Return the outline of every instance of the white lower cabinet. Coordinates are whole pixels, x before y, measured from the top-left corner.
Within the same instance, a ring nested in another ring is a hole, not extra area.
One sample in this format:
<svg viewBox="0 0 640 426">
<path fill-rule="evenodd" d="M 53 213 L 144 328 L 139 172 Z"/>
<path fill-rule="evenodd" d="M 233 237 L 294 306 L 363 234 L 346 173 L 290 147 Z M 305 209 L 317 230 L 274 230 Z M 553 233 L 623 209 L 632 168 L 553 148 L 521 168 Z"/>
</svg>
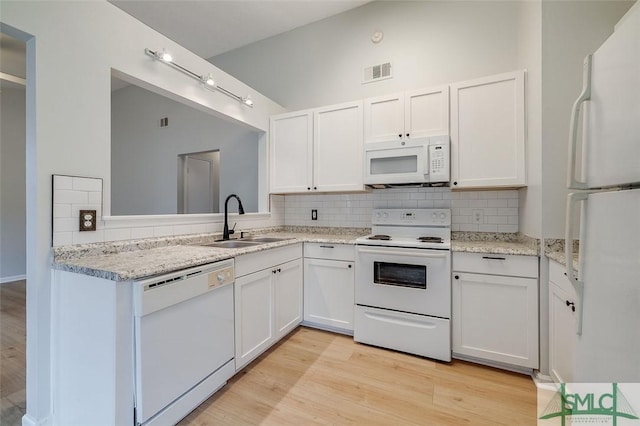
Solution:
<svg viewBox="0 0 640 426">
<path fill-rule="evenodd" d="M 305 243 L 304 278 L 304 318 L 305 324 L 315 327 L 349 334 L 353 334 L 354 308 L 354 246 L 348 245 Z"/>
<path fill-rule="evenodd" d="M 452 332 L 453 336 L 452 349 L 454 356 L 470 357 L 479 360 L 528 368 L 538 368 L 538 258 L 533 256 L 489 255 L 470 253 L 453 253 L 452 302 Z"/>
<path fill-rule="evenodd" d="M 289 246 L 237 257 L 234 303 L 235 307 L 235 356 L 236 370 L 240 369 L 254 359 L 296 327 L 302 320 L 302 257 L 301 243 Z"/>
<path fill-rule="evenodd" d="M 277 341 L 295 328 L 302 321 L 303 311 L 303 267 L 302 258 L 277 266 L 273 275 L 273 283 L 275 303 L 274 307 L 275 311 L 275 337 Z"/>
<path fill-rule="evenodd" d="M 569 280 L 564 274 L 564 267 L 555 261 L 549 260 L 549 368 L 552 379 L 557 383 L 565 383 L 573 381 L 574 352 L 576 343 L 576 294 Z"/>
</svg>

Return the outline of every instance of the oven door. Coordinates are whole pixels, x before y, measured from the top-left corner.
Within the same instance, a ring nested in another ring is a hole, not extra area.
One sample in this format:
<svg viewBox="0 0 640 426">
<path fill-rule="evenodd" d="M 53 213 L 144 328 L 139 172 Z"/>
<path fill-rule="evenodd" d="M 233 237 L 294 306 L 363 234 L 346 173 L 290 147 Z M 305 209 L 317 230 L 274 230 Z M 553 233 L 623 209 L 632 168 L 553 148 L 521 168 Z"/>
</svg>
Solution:
<svg viewBox="0 0 640 426">
<path fill-rule="evenodd" d="M 451 253 L 447 250 L 413 249 L 408 248 L 369 246 L 356 246 L 355 299 L 356 304 L 444 318 L 450 318 L 451 306 Z"/>
</svg>

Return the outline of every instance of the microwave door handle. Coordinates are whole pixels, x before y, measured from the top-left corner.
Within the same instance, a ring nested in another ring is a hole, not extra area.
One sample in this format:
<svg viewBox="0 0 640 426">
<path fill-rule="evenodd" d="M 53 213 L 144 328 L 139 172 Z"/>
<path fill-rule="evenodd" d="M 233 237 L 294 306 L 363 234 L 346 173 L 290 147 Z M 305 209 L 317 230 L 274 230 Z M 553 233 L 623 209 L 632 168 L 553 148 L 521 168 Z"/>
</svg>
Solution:
<svg viewBox="0 0 640 426">
<path fill-rule="evenodd" d="M 386 255 L 401 256 L 420 257 L 425 258 L 432 258 L 436 259 L 445 258 L 448 256 L 448 252 L 435 254 L 436 253 L 421 253 L 411 252 L 399 250 L 374 250 L 359 248 L 358 251 L 359 253 L 372 254 Z"/>
<path fill-rule="evenodd" d="M 427 176 L 430 174 L 430 154 L 429 145 L 425 145 L 423 148 L 424 152 L 424 175 Z"/>
</svg>

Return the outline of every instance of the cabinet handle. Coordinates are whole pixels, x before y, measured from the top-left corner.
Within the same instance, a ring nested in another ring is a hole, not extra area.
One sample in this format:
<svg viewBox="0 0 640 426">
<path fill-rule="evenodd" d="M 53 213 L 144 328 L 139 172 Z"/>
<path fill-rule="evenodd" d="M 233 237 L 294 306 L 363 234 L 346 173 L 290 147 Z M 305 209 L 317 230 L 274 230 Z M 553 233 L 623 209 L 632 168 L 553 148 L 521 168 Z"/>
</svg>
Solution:
<svg viewBox="0 0 640 426">
<path fill-rule="evenodd" d="M 320 245 L 320 248 L 327 248 L 332 249 L 335 247 L 331 245 Z"/>
<path fill-rule="evenodd" d="M 410 135 L 410 133 L 406 133 L 406 137 L 409 137 Z"/>
<path fill-rule="evenodd" d="M 453 182 L 454 186 L 457 186 L 459 184 L 457 183 L 459 182 L 455 181 Z"/>
<path fill-rule="evenodd" d="M 459 279 L 459 275 L 455 275 L 454 277 L 456 280 Z"/>
<path fill-rule="evenodd" d="M 400 137 L 398 138 L 402 138 L 402 134 L 397 135 Z"/>
<path fill-rule="evenodd" d="M 317 190 L 317 187 L 314 186 L 313 189 L 316 190 Z"/>
<path fill-rule="evenodd" d="M 281 268 L 277 268 L 277 272 L 281 272 Z"/>
<path fill-rule="evenodd" d="M 272 274 L 276 274 L 277 271 L 274 269 L 273 271 L 272 269 Z"/>
<path fill-rule="evenodd" d="M 311 190 L 311 187 L 307 187 L 307 190 Z"/>
<path fill-rule="evenodd" d="M 352 265 L 350 264 L 349 263 L 348 268 L 352 268 Z"/>
<path fill-rule="evenodd" d="M 575 307 L 575 303 L 573 302 L 568 301 L 570 300 L 566 300 L 566 305 L 567 307 L 571 307 L 572 312 L 575 312 L 576 308 Z"/>
<path fill-rule="evenodd" d="M 506 258 L 502 257 L 483 256 L 482 257 L 483 259 L 492 260 L 506 260 Z"/>
</svg>

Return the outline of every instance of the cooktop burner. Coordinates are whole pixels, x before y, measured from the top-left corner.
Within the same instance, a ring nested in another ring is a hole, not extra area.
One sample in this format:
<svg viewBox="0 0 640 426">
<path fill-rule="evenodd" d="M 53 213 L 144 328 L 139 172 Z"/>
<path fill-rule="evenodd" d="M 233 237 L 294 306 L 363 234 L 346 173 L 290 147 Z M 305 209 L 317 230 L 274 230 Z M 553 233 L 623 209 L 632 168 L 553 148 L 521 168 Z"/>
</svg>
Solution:
<svg viewBox="0 0 640 426">
<path fill-rule="evenodd" d="M 391 240 L 391 237 L 388 235 L 383 235 L 377 234 L 379 235 L 373 235 L 368 237 L 367 239 L 372 240 L 382 240 L 386 241 Z"/>
<path fill-rule="evenodd" d="M 439 237 L 425 236 L 421 237 L 418 237 L 417 240 L 421 242 L 436 243 L 444 243 L 443 238 Z"/>
</svg>

